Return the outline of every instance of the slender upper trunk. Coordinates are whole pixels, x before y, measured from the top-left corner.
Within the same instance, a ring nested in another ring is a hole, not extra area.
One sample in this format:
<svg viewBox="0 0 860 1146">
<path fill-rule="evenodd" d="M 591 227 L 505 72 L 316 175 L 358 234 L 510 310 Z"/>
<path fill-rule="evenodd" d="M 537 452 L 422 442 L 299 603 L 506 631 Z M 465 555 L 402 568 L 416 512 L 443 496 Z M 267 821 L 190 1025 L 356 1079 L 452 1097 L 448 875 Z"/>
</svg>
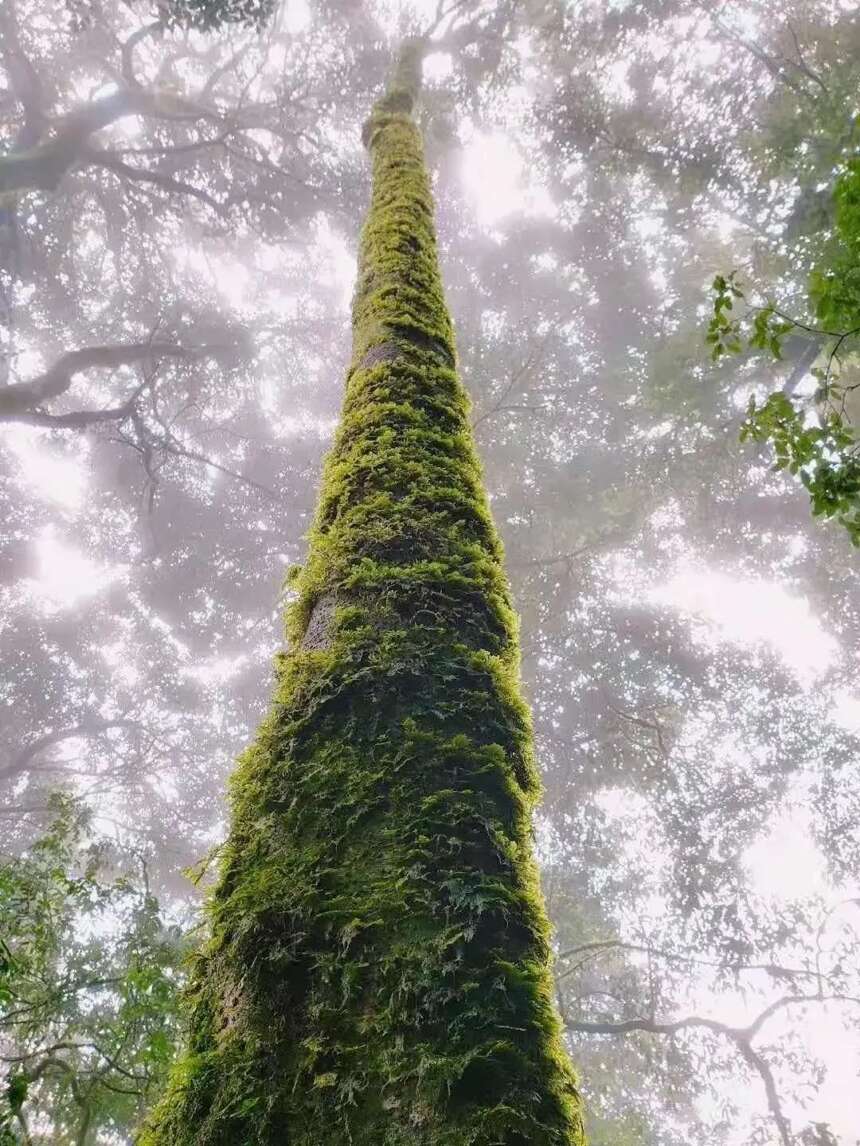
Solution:
<svg viewBox="0 0 860 1146">
<path fill-rule="evenodd" d="M 193 974 L 188 1052 L 142 1138 L 150 1146 L 336 1146 L 578 1146 L 582 1141 L 579 1100 L 562 1045 L 550 987 L 548 927 L 532 854 L 530 814 L 538 790 L 529 717 L 519 693 L 516 624 L 469 426 L 467 397 L 455 371 L 454 339 L 438 270 L 431 196 L 418 131 L 410 116 L 420 77 L 420 48 L 407 44 L 388 92 L 376 105 L 364 133 L 373 161 L 373 196 L 362 238 L 353 320 L 354 347 L 341 426 L 327 464 L 307 564 L 294 582 L 299 595 L 289 620 L 292 650 L 280 661 L 275 706 L 233 780 L 231 832 L 209 908 L 212 936 Z"/>
</svg>

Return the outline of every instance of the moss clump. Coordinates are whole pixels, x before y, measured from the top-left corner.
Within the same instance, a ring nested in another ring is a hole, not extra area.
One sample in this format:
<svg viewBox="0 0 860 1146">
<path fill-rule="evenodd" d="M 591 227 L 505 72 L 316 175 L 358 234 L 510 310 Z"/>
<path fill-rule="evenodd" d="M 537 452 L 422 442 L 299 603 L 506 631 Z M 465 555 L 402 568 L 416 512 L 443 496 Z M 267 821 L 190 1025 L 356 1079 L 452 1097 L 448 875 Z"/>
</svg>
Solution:
<svg viewBox="0 0 860 1146">
<path fill-rule="evenodd" d="M 147 1146 L 346 1146 L 579 1146 L 582 1140 L 579 1102 L 551 1001 L 548 928 L 532 855 L 530 816 L 538 792 L 529 716 L 519 694 L 516 625 L 469 426 L 467 397 L 455 371 L 454 339 L 438 269 L 430 194 L 419 135 L 408 113 L 414 93 L 414 60 L 398 70 L 395 88 L 375 107 L 366 135 L 373 160 L 373 197 L 362 239 L 354 312 L 354 349 L 341 428 L 327 464 L 307 561 L 291 580 L 299 596 L 287 619 L 292 651 L 280 659 L 273 709 L 233 780 L 231 832 L 208 909 L 212 933 L 193 974 L 188 1051 L 140 1141 Z"/>
</svg>

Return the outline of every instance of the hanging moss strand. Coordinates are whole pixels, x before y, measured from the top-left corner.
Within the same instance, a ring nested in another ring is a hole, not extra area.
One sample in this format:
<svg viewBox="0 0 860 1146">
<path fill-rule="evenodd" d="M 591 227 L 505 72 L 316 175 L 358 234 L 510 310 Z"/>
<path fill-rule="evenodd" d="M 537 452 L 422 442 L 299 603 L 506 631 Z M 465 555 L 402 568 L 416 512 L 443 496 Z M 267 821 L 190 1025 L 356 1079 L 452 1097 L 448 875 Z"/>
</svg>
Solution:
<svg viewBox="0 0 860 1146">
<path fill-rule="evenodd" d="M 549 933 L 532 853 L 531 814 L 538 789 L 529 716 L 519 690 L 517 629 L 468 418 L 468 401 L 455 369 L 454 339 L 437 262 L 432 200 L 419 133 L 411 117 L 420 71 L 420 48 L 407 44 L 388 91 L 374 109 L 363 134 L 374 165 L 372 200 L 362 236 L 353 317 L 354 343 L 342 421 L 327 462 L 307 562 L 292 583 L 298 597 L 287 618 L 291 652 L 280 658 L 273 708 L 232 781 L 232 826 L 208 909 L 211 936 L 192 973 L 189 1044 L 168 1092 L 139 1139 L 146 1146 L 582 1146 L 580 1107 L 552 1002 Z"/>
</svg>

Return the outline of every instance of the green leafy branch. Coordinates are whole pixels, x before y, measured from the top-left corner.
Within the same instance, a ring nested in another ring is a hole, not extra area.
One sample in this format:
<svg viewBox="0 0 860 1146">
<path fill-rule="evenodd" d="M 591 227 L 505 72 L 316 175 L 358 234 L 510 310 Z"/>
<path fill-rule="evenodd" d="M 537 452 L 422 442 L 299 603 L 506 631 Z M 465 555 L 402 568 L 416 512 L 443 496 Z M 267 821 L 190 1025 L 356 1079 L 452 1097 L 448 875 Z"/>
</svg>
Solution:
<svg viewBox="0 0 860 1146">
<path fill-rule="evenodd" d="M 821 340 L 826 356 L 823 366 L 812 366 L 810 371 L 819 384 L 812 395 L 800 399 L 778 390 L 762 401 L 751 396 L 739 438 L 772 444 L 776 457 L 774 468 L 797 476 L 809 492 L 813 515 L 836 520 L 845 527 L 853 544 L 860 546 L 860 443 L 846 410 L 846 398 L 860 383 L 842 385 L 842 359 L 856 350 L 851 340 L 860 333 L 860 323 L 843 330 L 812 326 L 793 318 L 771 301 L 735 314 L 735 304 L 746 299 L 735 270 L 727 275 L 717 275 L 712 282 L 713 310 L 706 336 L 713 360 L 747 351 L 762 352 L 782 361 L 784 340 L 790 334 L 812 335 Z M 814 281 L 818 316 L 844 319 L 850 315 L 850 308 L 834 306 L 823 276 Z"/>
<path fill-rule="evenodd" d="M 48 1133 L 60 1126 L 78 1126 L 78 1142 L 100 1131 L 114 1138 L 132 1126 L 162 1078 L 173 1055 L 177 1034 L 177 1001 L 184 945 L 180 930 L 169 923 L 149 887 L 144 858 L 135 850 L 93 837 L 88 809 L 69 797 L 54 794 L 50 800 L 53 822 L 23 855 L 0 857 L 0 1146 L 31 1141 L 28 1120 L 48 1127 Z"/>
<path fill-rule="evenodd" d="M 736 271 L 713 278 L 713 309 L 705 337 L 714 361 L 746 351 L 763 352 L 781 361 L 786 337 L 793 334 L 816 340 L 800 362 L 801 369 L 808 363 L 818 384 L 813 394 L 802 398 L 782 391 L 771 393 L 762 403 L 751 397 L 740 438 L 771 443 L 776 455 L 775 469 L 785 469 L 797 476 L 808 490 L 814 515 L 835 519 L 846 528 L 853 543 L 860 546 L 860 444 L 855 423 L 860 417 L 848 402 L 860 388 L 860 375 L 856 374 L 860 328 L 860 155 L 848 158 L 833 188 L 834 227 L 820 263 L 809 278 L 809 307 L 819 325 L 809 325 L 784 312 L 772 301 L 735 313 L 735 306 L 746 299 Z"/>
<path fill-rule="evenodd" d="M 798 331 L 820 335 L 828 335 L 832 333 L 802 323 L 786 314 L 771 302 L 761 306 L 752 306 L 739 315 L 733 314 L 735 301 L 745 300 L 745 293 L 739 284 L 736 270 L 726 275 L 716 275 L 712 283 L 713 311 L 706 334 L 706 342 L 711 346 L 711 356 L 714 361 L 726 355 L 738 354 L 746 349 L 767 351 L 781 361 L 784 337 L 791 332 Z"/>
<path fill-rule="evenodd" d="M 761 405 L 753 395 L 749 400 L 746 419 L 740 433 L 741 441 L 749 440 L 772 443 L 776 457 L 774 468 L 798 476 L 809 493 L 813 515 L 836 520 L 845 527 L 853 544 L 860 547 L 860 446 L 852 430 L 835 411 L 822 416 L 820 424 L 809 424 L 805 415 L 784 392 L 779 391 L 768 396 Z"/>
</svg>

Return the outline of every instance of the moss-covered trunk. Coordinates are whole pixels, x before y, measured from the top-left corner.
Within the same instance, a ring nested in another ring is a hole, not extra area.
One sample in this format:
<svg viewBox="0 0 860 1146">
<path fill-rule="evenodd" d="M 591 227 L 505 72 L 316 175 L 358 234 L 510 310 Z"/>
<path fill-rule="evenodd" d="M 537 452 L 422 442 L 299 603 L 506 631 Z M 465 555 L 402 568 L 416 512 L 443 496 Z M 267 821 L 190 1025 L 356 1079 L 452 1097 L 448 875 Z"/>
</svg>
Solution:
<svg viewBox="0 0 860 1146">
<path fill-rule="evenodd" d="M 142 1139 L 149 1146 L 287 1146 L 571 1146 L 582 1142 L 579 1104 L 551 1000 L 548 929 L 532 854 L 530 815 L 537 790 L 529 717 L 519 693 L 516 625 L 468 420 L 468 399 L 455 371 L 454 341 L 437 264 L 432 203 L 419 134 L 410 116 L 421 59 L 414 45 L 404 52 L 388 93 L 375 107 L 364 134 L 373 162 L 373 198 L 362 238 L 354 312 L 354 349 L 341 425 L 326 471 L 306 565 L 294 583 L 299 596 L 289 619 L 292 652 L 282 658 L 272 713 L 236 773 L 232 795 L 232 828 L 209 909 L 212 936 L 194 972 L 189 1050 Z"/>
</svg>

